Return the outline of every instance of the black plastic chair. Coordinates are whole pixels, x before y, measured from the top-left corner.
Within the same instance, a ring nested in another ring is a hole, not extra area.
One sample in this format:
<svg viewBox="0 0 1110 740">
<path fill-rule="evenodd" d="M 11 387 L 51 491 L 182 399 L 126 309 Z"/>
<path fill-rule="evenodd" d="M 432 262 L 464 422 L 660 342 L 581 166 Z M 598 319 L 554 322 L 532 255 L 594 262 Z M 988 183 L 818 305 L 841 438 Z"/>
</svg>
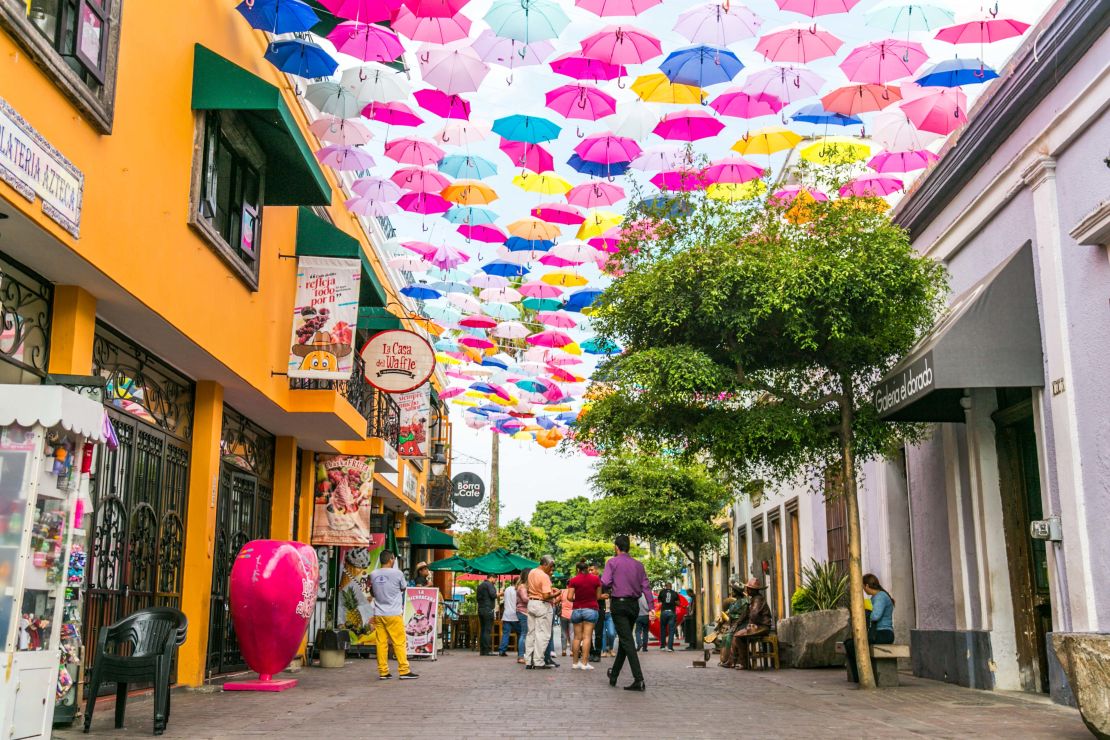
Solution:
<svg viewBox="0 0 1110 740">
<path fill-rule="evenodd" d="M 180 610 L 167 607 L 153 607 L 136 612 L 113 624 L 100 630 L 96 657 L 90 675 L 84 722 L 84 732 L 89 733 L 98 692 L 103 682 L 116 682 L 115 728 L 121 728 L 123 724 L 129 683 L 152 681 L 154 686 L 154 735 L 161 735 L 165 730 L 170 714 L 170 673 L 175 650 L 186 640 L 187 618 Z"/>
</svg>

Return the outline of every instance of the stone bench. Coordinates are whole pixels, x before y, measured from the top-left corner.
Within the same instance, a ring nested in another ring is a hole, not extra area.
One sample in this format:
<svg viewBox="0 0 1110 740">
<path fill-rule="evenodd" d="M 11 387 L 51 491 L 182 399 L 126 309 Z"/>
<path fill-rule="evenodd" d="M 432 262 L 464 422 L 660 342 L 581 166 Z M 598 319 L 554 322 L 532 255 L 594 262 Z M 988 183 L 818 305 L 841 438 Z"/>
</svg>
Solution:
<svg viewBox="0 0 1110 740">
<path fill-rule="evenodd" d="M 910 658 L 910 645 L 884 644 L 881 645 L 870 645 L 869 650 L 875 675 L 876 685 L 883 688 L 892 687 L 897 687 L 899 683 L 897 662 L 899 658 Z M 836 645 L 836 653 L 846 655 L 843 641 L 838 641 Z M 846 663 L 847 676 L 851 680 L 851 672 Z"/>
</svg>

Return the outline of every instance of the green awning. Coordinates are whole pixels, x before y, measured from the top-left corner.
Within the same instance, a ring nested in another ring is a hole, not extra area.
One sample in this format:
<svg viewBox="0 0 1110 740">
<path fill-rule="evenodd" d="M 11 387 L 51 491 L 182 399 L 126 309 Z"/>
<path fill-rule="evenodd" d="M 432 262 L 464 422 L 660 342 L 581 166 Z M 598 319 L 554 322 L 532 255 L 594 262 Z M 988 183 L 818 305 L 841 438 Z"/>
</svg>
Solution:
<svg viewBox="0 0 1110 740">
<path fill-rule="evenodd" d="M 418 522 L 410 522 L 408 529 L 408 537 L 411 546 L 420 548 L 454 550 L 458 549 L 453 536 Z"/>
<path fill-rule="evenodd" d="M 400 319 L 385 308 L 380 306 L 360 306 L 357 328 L 366 331 L 372 335 L 381 331 L 402 329 L 402 324 Z"/>
<path fill-rule="evenodd" d="M 330 186 L 308 143 L 300 131 L 278 88 L 201 45 L 196 43 L 194 57 L 192 103 L 193 110 L 238 110 L 267 157 L 265 205 L 329 205 L 333 194 Z"/>
<path fill-rule="evenodd" d="M 371 264 L 359 241 L 319 216 L 306 207 L 301 207 L 298 212 L 295 253 L 299 256 L 321 256 L 354 259 L 359 259 L 362 265 L 359 304 L 364 307 L 382 307 L 386 301 L 385 291 L 376 277 Z"/>
</svg>

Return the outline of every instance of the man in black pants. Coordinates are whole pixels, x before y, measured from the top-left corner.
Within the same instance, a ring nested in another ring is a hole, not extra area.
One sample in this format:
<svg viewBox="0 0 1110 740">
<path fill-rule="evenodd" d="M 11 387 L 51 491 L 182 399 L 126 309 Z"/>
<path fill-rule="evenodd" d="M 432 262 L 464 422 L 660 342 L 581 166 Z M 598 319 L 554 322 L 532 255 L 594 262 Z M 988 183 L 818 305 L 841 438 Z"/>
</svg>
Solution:
<svg viewBox="0 0 1110 740">
<path fill-rule="evenodd" d="M 629 555 L 630 543 L 628 536 L 620 535 L 615 538 L 615 556 L 607 562 L 602 577 L 602 585 L 611 591 L 610 607 L 619 644 L 614 664 L 609 672 L 610 685 L 614 687 L 626 659 L 628 661 L 634 680 L 625 690 L 644 691 L 646 687 L 632 630 L 639 612 L 638 599 L 643 594 L 648 601 L 649 611 L 653 608 L 653 597 L 644 566 Z"/>
<path fill-rule="evenodd" d="M 480 583 L 477 589 L 476 596 L 480 626 L 480 637 L 479 641 L 480 655 L 485 656 L 492 655 L 491 636 L 497 597 L 497 589 L 489 579 Z"/>
</svg>

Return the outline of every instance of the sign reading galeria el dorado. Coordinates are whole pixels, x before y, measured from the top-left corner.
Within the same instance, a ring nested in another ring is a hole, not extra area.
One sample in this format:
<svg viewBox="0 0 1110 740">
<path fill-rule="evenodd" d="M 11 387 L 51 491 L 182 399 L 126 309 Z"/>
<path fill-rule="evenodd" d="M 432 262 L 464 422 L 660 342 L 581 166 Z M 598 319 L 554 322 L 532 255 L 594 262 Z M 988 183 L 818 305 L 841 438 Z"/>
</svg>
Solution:
<svg viewBox="0 0 1110 740">
<path fill-rule="evenodd" d="M 385 330 L 371 337 L 362 350 L 361 355 L 365 365 L 364 372 L 367 381 L 380 390 L 389 393 L 402 393 L 413 390 L 424 384 L 431 377 L 436 365 L 435 353 L 430 344 L 416 333 L 405 330 Z"/>
</svg>

